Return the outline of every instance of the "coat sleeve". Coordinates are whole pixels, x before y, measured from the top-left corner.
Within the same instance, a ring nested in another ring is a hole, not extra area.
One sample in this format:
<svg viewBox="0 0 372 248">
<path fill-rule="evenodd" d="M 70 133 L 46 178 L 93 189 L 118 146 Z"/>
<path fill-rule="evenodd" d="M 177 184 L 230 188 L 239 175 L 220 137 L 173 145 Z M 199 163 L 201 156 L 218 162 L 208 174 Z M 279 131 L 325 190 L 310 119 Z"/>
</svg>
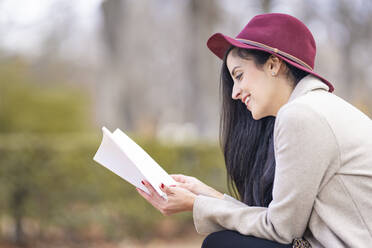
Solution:
<svg viewBox="0 0 372 248">
<path fill-rule="evenodd" d="M 276 165 L 273 189 L 273 199 L 267 208 L 263 207 L 253 207 L 230 200 L 218 199 L 200 195 L 196 197 L 193 209 L 194 224 L 198 233 L 207 234 L 224 229 L 235 230 L 242 234 L 271 240 L 281 243 L 291 243 L 294 238 L 302 237 L 307 225 L 320 184 L 329 164 L 339 162 L 339 149 L 334 135 L 325 118 L 306 105 L 290 103 L 281 108 L 277 116 L 274 131 L 274 142 Z"/>
<path fill-rule="evenodd" d="M 224 194 L 223 200 L 224 198 L 224 200 L 232 202 L 242 206 L 249 206 L 244 203 L 230 196 L 231 195 Z"/>
</svg>

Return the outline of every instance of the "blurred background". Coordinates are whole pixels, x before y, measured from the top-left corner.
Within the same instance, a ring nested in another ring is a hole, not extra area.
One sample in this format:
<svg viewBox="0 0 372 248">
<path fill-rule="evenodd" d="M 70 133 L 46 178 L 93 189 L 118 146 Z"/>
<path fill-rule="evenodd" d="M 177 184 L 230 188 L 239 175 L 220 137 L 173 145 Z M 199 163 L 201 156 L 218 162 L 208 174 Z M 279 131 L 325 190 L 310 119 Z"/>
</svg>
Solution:
<svg viewBox="0 0 372 248">
<path fill-rule="evenodd" d="M 143 147 L 169 173 L 181 173 L 194 176 L 223 192 L 227 192 L 225 169 L 218 142 L 219 112 L 219 69 L 221 61 L 206 48 L 206 41 L 211 34 L 219 31 L 234 37 L 254 15 L 267 12 L 279 12 L 291 14 L 303 21 L 311 30 L 317 43 L 317 57 L 315 70 L 335 84 L 335 94 L 347 100 L 371 117 L 372 113 L 372 59 L 372 2 L 368 0 L 310 0 L 306 1 L 294 0 L 235 0 L 231 1 L 215 0 L 74 0 L 0 0 L 0 247 L 200 247 L 203 237 L 194 231 L 191 212 L 165 218 L 141 197 L 133 187 L 114 174 L 92 161 L 101 140 L 101 127 L 105 126 L 112 130 L 119 127 Z"/>
</svg>

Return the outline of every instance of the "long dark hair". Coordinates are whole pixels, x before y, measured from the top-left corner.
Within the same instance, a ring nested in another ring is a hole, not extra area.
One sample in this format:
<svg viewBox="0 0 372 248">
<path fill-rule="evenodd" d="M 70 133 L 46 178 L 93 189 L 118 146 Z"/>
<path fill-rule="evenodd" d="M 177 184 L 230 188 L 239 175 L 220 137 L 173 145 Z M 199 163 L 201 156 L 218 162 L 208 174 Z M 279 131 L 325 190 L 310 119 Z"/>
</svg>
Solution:
<svg viewBox="0 0 372 248">
<path fill-rule="evenodd" d="M 229 192 L 236 196 L 243 202 L 251 206 L 260 206 L 267 207 L 272 200 L 272 192 L 275 169 L 275 161 L 273 139 L 273 134 L 275 118 L 271 116 L 263 118 L 259 120 L 254 120 L 251 113 L 241 101 L 232 100 L 231 96 L 233 87 L 233 80 L 227 67 L 226 60 L 228 53 L 235 48 L 238 56 L 244 59 L 252 59 L 257 67 L 261 68 L 272 54 L 263 51 L 238 48 L 232 46 L 226 51 L 221 70 L 220 90 L 222 101 L 222 105 L 220 123 L 220 142 L 223 152 L 227 171 Z M 297 68 L 283 61 L 287 67 L 287 76 L 291 78 L 295 85 L 308 73 Z"/>
</svg>

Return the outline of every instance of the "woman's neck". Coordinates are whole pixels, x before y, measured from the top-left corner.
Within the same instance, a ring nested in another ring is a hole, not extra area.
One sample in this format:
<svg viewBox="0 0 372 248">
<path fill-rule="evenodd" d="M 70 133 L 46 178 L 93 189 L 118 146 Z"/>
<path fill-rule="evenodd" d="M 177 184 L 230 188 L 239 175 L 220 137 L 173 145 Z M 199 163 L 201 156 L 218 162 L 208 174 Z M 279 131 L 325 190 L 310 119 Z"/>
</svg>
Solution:
<svg viewBox="0 0 372 248">
<path fill-rule="evenodd" d="M 288 80 L 288 77 L 281 77 L 277 79 L 278 86 L 278 90 L 279 94 L 277 94 L 277 96 L 274 102 L 273 111 L 273 116 L 276 116 L 282 106 L 286 104 L 288 102 L 291 95 L 294 89 L 294 84 L 292 81 Z"/>
</svg>

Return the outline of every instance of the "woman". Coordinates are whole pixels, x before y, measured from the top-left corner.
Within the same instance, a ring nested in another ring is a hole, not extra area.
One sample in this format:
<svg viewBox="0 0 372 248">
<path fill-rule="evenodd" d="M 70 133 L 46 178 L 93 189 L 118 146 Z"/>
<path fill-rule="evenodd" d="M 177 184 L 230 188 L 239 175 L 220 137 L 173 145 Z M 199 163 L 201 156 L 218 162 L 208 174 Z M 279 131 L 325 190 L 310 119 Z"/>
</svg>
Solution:
<svg viewBox="0 0 372 248">
<path fill-rule="evenodd" d="M 272 13 L 255 16 L 235 39 L 216 33 L 209 39 L 207 45 L 223 62 L 221 76 L 223 107 L 221 118 L 221 140 L 227 171 L 233 187 L 238 193 L 240 200 L 218 192 L 194 178 L 181 175 L 173 175 L 174 179 L 180 183 L 176 186 L 161 185 L 161 189 L 168 194 L 168 201 L 163 200 L 147 182 L 143 182 L 150 191 L 150 196 L 138 189 L 140 194 L 163 213 L 167 215 L 183 211 L 192 211 L 196 230 L 203 234 L 209 234 L 203 243 L 204 247 L 371 247 L 372 240 L 372 121 L 353 106 L 331 93 L 334 89 L 331 83 L 313 71 L 316 50 L 313 36 L 303 23 L 289 15 Z"/>
</svg>

